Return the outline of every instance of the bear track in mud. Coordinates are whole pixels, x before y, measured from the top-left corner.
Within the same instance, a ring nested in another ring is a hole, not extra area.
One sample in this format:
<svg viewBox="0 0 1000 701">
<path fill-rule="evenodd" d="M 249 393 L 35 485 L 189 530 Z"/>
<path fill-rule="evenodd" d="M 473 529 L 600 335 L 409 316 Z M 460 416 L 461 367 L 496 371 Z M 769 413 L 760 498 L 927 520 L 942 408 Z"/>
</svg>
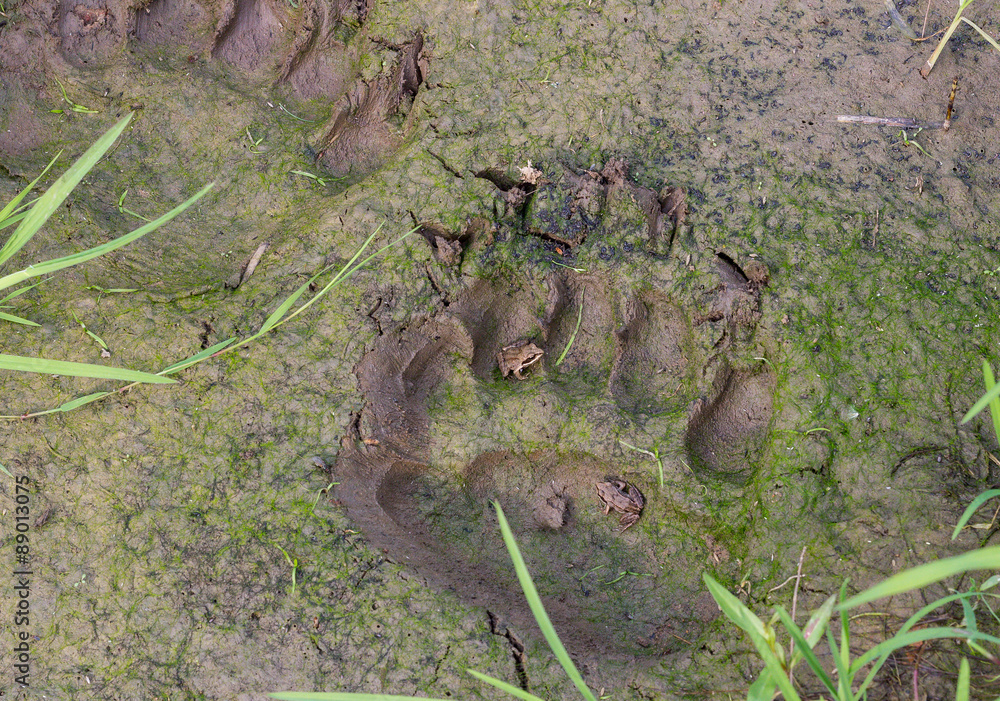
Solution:
<svg viewBox="0 0 1000 701">
<path fill-rule="evenodd" d="M 534 628 L 498 531 L 490 501 L 502 504 L 554 624 L 569 649 L 586 660 L 598 649 L 629 658 L 667 654 L 694 640 L 718 612 L 699 579 L 706 566 L 725 562 L 724 525 L 702 500 L 705 480 L 726 480 L 737 486 L 752 478 L 769 433 L 775 378 L 769 363 L 743 362 L 753 351 L 767 269 L 756 261 L 742 268 L 725 254 L 673 250 L 691 244 L 676 213 L 683 205 L 683 192 L 669 187 L 658 195 L 627 181 L 624 164 L 614 160 L 602 170 L 547 179 L 536 168 L 521 168 L 522 180 L 488 172 L 506 212 L 492 232 L 454 236 L 430 224 L 422 232 L 440 264 L 444 302 L 435 313 L 382 334 L 355 370 L 366 403 L 344 440 L 334 471 L 338 498 L 369 541 L 432 582 L 525 627 Z M 647 501 L 638 524 L 624 532 L 600 507 L 595 484 L 617 477 L 638 485 Z M 543 359 L 524 370 L 525 380 L 502 376 L 497 358 L 503 347 L 528 340 L 545 351 Z M 646 285 L 625 286 L 604 254 L 610 249 L 631 250 L 628 265 L 651 272 Z M 656 463 L 631 447 L 657 448 L 666 478 L 660 487 Z"/>
</svg>

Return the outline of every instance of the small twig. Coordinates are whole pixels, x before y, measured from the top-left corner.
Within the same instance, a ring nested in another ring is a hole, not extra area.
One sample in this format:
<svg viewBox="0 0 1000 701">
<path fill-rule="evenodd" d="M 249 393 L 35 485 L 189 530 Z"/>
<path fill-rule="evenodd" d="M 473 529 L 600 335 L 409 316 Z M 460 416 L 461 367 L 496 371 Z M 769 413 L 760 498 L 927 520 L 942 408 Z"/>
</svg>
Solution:
<svg viewBox="0 0 1000 701">
<path fill-rule="evenodd" d="M 837 115 L 836 122 L 859 123 L 873 125 L 881 125 L 904 129 L 910 128 L 927 129 L 940 129 L 944 128 L 944 122 L 919 122 L 912 118 L 893 117 L 887 118 L 875 117 L 863 115 Z"/>
<path fill-rule="evenodd" d="M 953 82 L 949 98 L 946 114 L 946 118 L 943 124 L 942 128 L 945 132 L 950 128 L 950 124 L 952 115 L 954 102 L 958 88 L 958 83 L 959 79 L 957 75 L 953 80 Z"/>
</svg>

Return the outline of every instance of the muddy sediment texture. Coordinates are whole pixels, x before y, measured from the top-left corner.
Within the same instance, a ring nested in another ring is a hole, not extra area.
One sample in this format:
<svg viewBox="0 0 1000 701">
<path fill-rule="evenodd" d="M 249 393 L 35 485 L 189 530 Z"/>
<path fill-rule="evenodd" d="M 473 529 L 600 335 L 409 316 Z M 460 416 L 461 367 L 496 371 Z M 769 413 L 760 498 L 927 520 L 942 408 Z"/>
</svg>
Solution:
<svg viewBox="0 0 1000 701">
<path fill-rule="evenodd" d="M 333 471 L 339 483 L 337 494 L 369 539 L 434 582 L 523 626 L 532 626 L 500 540 L 489 502 L 503 505 L 565 643 L 577 654 L 665 654 L 679 649 L 679 641 L 697 638 L 715 613 L 700 584 L 699 567 L 710 556 L 707 542 L 720 527 L 662 491 L 611 436 L 650 422 L 669 433 L 686 434 L 693 465 L 701 479 L 722 473 L 750 479 L 759 467 L 772 413 L 773 375 L 766 367 L 734 371 L 729 364 L 752 336 L 759 313 L 759 288 L 734 273 L 706 293 L 716 301 L 705 309 L 703 294 L 692 295 L 681 282 L 688 270 L 668 265 L 656 290 L 616 289 L 609 271 L 532 273 L 534 255 L 503 257 L 527 241 L 574 242 L 574 261 L 590 259 L 607 239 L 643 230 L 635 265 L 658 265 L 652 253 L 660 236 L 640 206 L 629 221 L 621 215 L 620 199 L 637 201 L 620 162 L 616 192 L 588 187 L 602 177 L 597 171 L 550 180 L 542 177 L 523 203 L 524 212 L 539 211 L 534 199 L 562 202 L 566 210 L 539 232 L 531 216 L 499 224 L 502 241 L 472 246 L 463 259 L 467 268 L 480 267 L 476 278 L 459 275 L 447 291 L 448 303 L 427 317 L 386 331 L 358 366 L 358 378 L 366 403 Z M 648 495 L 643 522 L 627 533 L 616 530 L 617 520 L 602 517 L 594 485 L 624 475 Z M 546 352 L 542 362 L 525 369 L 527 379 L 501 378 L 497 357 L 505 346 L 530 339 Z M 566 228 L 585 207 L 592 221 L 571 238 Z M 670 475 L 680 493 L 697 488 L 699 477 Z M 697 400 L 702 378 L 715 376 L 713 396 Z M 584 597 L 566 597 L 585 582 Z M 454 442 L 466 441 L 462 455 L 455 454 Z M 739 270 L 731 260 L 721 267 Z M 632 572 L 617 580 L 611 573 Z"/>
<path fill-rule="evenodd" d="M 611 642 L 620 658 L 584 666 L 585 678 L 624 698 L 710 698 L 744 689 L 762 667 L 733 626 L 711 625 L 694 574 L 709 571 L 765 618 L 776 604 L 814 609 L 846 580 L 859 589 L 902 569 L 978 546 L 976 533 L 949 534 L 966 503 L 998 480 L 989 418 L 958 422 L 981 391 L 980 358 L 994 358 L 1000 305 L 1000 160 L 995 137 L 1000 75 L 994 50 L 962 24 L 926 81 L 918 72 L 932 44 L 906 41 L 880 6 L 844 0 L 822 3 L 603 2 L 560 5 L 507 2 L 154 2 L 26 0 L 5 4 L 0 23 L 0 188 L 9 199 L 64 150 L 43 186 L 127 111 L 139 111 L 132 127 L 11 266 L 79 252 L 139 225 L 128 209 L 153 218 L 214 179 L 218 186 L 202 203 L 156 233 L 7 301 L 42 327 L 6 332 L 4 352 L 156 370 L 220 341 L 254 333 L 279 303 L 322 268 L 347 261 L 374 229 L 383 243 L 416 225 L 422 234 L 388 250 L 294 322 L 236 352 L 183 371 L 172 388 L 138 387 L 83 409 L 17 422 L 0 463 L 32 482 L 33 690 L 57 698 L 230 698 L 274 689 L 380 691 L 464 698 L 484 692 L 463 670 L 475 668 L 555 697 L 579 697 L 534 635 L 523 635 L 528 657 L 511 664 L 509 638 L 469 600 L 507 614 L 516 633 L 524 616 L 486 501 L 499 498 L 514 522 L 547 600 L 579 645 Z M 9 414 L 45 409 L 110 386 L 94 380 L 5 374 L 1 379 Z M 919 664 L 879 681 L 869 698 L 909 698 L 914 673 L 922 693 L 946 697 L 954 658 L 923 648 Z M 604 516 L 589 483 L 626 477 L 648 497 L 640 522 L 621 534 L 616 515 Z M 840 124 L 838 113 L 941 121 L 954 76 L 961 77 L 949 131 Z M 522 382 L 498 375 L 495 351 L 522 338 L 547 351 Z M 897 599 L 892 610 L 873 604 L 874 645 L 923 602 Z M 346 511 L 325 498 L 331 464 L 353 485 Z M 990 669 L 973 664 L 973 698 L 995 698 Z M 931 4 L 927 33 L 946 29 L 953 9 Z M 995 37 L 1000 28 L 985 4 L 965 13 Z M 263 242 L 269 244 L 253 278 L 242 280 L 245 263 Z M 906 22 L 919 31 L 924 9 L 897 1 Z M 112 347 L 105 359 L 70 312 Z M 339 157 L 326 168 L 315 157 L 325 148 Z M 386 372 L 375 371 L 359 358 L 386 359 Z"/>
</svg>

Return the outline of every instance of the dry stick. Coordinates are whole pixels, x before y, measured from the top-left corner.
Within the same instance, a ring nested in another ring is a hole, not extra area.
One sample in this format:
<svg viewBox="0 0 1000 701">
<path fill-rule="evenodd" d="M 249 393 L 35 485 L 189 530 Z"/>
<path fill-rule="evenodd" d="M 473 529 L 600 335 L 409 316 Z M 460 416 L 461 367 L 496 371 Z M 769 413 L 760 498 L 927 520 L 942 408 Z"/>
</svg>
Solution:
<svg viewBox="0 0 1000 701">
<path fill-rule="evenodd" d="M 920 122 L 912 118 L 896 117 L 885 118 L 862 115 L 837 115 L 836 122 L 857 123 L 873 125 L 881 125 L 904 129 L 916 128 L 929 129 L 939 129 L 944 128 L 944 122 Z"/>
<path fill-rule="evenodd" d="M 931 4 L 931 0 L 928 0 L 927 6 L 925 12 L 921 33 L 921 38 L 926 40 L 926 32 L 927 20 L 929 15 L 929 11 Z"/>
<path fill-rule="evenodd" d="M 945 131 L 949 130 L 954 102 L 958 88 L 959 77 L 957 75 L 953 80 L 952 88 L 950 93 L 945 122 L 943 124 L 942 129 Z"/>
</svg>

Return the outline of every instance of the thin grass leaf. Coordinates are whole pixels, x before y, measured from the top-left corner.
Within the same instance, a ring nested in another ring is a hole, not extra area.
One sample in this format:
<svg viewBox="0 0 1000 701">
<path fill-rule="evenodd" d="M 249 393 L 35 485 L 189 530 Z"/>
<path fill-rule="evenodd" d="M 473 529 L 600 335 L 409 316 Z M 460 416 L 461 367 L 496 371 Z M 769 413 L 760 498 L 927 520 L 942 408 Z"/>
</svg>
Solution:
<svg viewBox="0 0 1000 701">
<path fill-rule="evenodd" d="M 989 406 L 995 434 L 999 442 L 1000 440 L 1000 396 L 990 401 Z M 991 366 L 988 362 L 984 361 L 983 366 L 984 382 L 987 393 L 996 386 Z"/>
<path fill-rule="evenodd" d="M 155 220 L 123 236 L 101 245 L 75 254 L 37 264 L 15 273 L 0 278 L 0 290 L 6 288 L 30 278 L 47 274 L 88 261 L 124 246 L 141 237 L 176 217 L 195 203 L 215 185 L 210 182 L 189 199 Z"/>
<path fill-rule="evenodd" d="M 371 260 L 417 231 L 417 226 L 393 241 L 385 245 L 359 262 L 355 262 L 382 227 L 381 223 L 376 229 L 365 241 L 354 255 L 323 288 L 301 306 L 283 318 L 279 317 L 279 312 L 286 313 L 290 305 L 288 300 L 266 320 L 260 331 L 252 337 L 241 342 L 240 346 L 246 344 L 269 330 L 289 321 L 305 311 L 313 304 L 322 298 L 334 287 L 342 283 Z M 310 282 L 320 275 L 329 270 L 330 265 L 315 275 Z M 297 299 L 301 294 L 301 288 L 291 296 Z"/>
<path fill-rule="evenodd" d="M 4 303 L 25 293 L 44 283 L 47 280 L 43 280 L 30 285 L 22 287 L 8 294 L 0 300 L 0 304 Z"/>
<path fill-rule="evenodd" d="M 561 365 L 573 344 L 581 325 L 582 320 L 583 302 L 582 298 L 578 313 L 578 318 L 573 332 L 565 347 L 555 363 L 556 368 Z"/>
<path fill-rule="evenodd" d="M 357 260 L 370 243 L 383 227 L 384 223 L 380 223 L 379 225 L 358 249 L 349 261 L 342 268 L 334 278 L 334 281 L 339 282 L 340 279 L 347 276 L 352 273 L 346 273 Z M 362 262 L 362 264 L 385 249 L 381 249 Z"/>
<path fill-rule="evenodd" d="M 986 392 L 969 410 L 962 419 L 960 423 L 965 424 L 993 402 L 1000 398 L 1000 384 L 993 384 L 993 386 L 988 388 Z M 984 369 L 984 378 L 992 378 L 992 370 L 989 375 L 986 374 L 989 363 L 984 361 L 983 365 Z"/>
<path fill-rule="evenodd" d="M 7 475 L 13 479 L 14 475 L 2 464 L 0 464 L 0 471 Z"/>
<path fill-rule="evenodd" d="M 4 219 L 0 220 L 0 229 L 6 228 L 15 224 L 23 220 L 27 216 L 28 212 L 26 211 Z"/>
<path fill-rule="evenodd" d="M 514 565 L 515 571 L 529 606 L 542 633 L 556 657 L 570 678 L 587 701 L 597 701 L 595 696 L 586 684 L 559 638 L 546 612 L 518 547 L 512 531 L 499 503 L 493 502 L 497 514 L 502 535 Z"/>
<path fill-rule="evenodd" d="M 1000 489 L 992 489 L 984 492 L 977 496 L 966 508 L 958 522 L 952 534 L 952 540 L 955 540 L 959 534 L 982 504 L 995 497 L 1000 497 Z"/>
<path fill-rule="evenodd" d="M 287 298 L 282 303 L 265 321 L 255 335 L 255 337 L 262 335 L 275 326 L 301 297 L 319 276 L 323 274 L 329 268 L 324 268 L 321 272 L 316 274 L 301 286 Z"/>
<path fill-rule="evenodd" d="M 156 373 L 158 375 L 166 375 L 171 374 L 197 363 L 213 355 L 226 347 L 236 340 L 234 336 L 224 341 L 215 344 L 184 360 L 179 361 Z"/>
<path fill-rule="evenodd" d="M 956 689 L 956 701 L 969 701 L 970 695 L 970 666 L 967 658 L 962 657 Z"/>
<path fill-rule="evenodd" d="M 84 377 L 156 384 L 174 383 L 175 380 L 148 373 L 119 368 L 83 363 L 0 354 L 0 369 L 37 373 L 62 375 L 67 376 Z"/>
<path fill-rule="evenodd" d="M 0 251 L 0 265 L 6 261 L 23 247 L 50 217 L 83 178 L 105 154 L 126 127 L 134 114 L 130 112 L 96 141 L 36 202 L 25 219 L 20 224 L 11 237 Z"/>
<path fill-rule="evenodd" d="M 812 649 L 821 638 L 826 629 L 826 622 L 815 626 L 811 629 L 812 639 L 808 639 L 806 634 L 796 625 L 786 610 L 782 607 L 777 607 L 776 612 L 795 643 L 797 652 L 802 658 L 831 694 L 836 694 L 837 688 L 835 683 L 822 666 Z M 820 619 L 824 617 L 829 621 L 837 595 L 833 595 L 828 600 L 829 607 L 824 603 L 825 614 L 820 615 Z M 793 666 L 795 660 L 793 655 Z"/>
<path fill-rule="evenodd" d="M 962 16 L 962 21 L 968 24 L 999 52 L 1000 52 L 1000 44 L 990 35 L 972 21 Z"/>
<path fill-rule="evenodd" d="M 16 211 L 21 202 L 55 163 L 62 153 L 61 149 L 37 177 L 22 190 L 0 210 L 0 221 L 2 225 L 0 229 L 10 225 L 18 219 L 23 219 L 26 213 L 15 217 L 11 217 L 12 213 Z M 8 258 L 0 258 L 0 263 Z M 2 249 L 0 249 L 0 254 L 2 254 Z"/>
<path fill-rule="evenodd" d="M 850 701 L 854 699 L 850 689 L 850 680 L 848 677 L 848 670 L 844 665 L 841 653 L 841 648 L 837 643 L 833 633 L 832 629 L 828 628 L 826 632 L 827 639 L 827 643 L 831 650 L 837 676 L 837 689 L 833 694 L 834 698 L 844 701 Z"/>
<path fill-rule="evenodd" d="M 447 701 L 441 699 L 396 695 L 361 693 L 335 692 L 272 692 L 267 695 L 280 701 L 416 701 Z"/>
<path fill-rule="evenodd" d="M 543 699 L 520 688 L 498 679 L 471 669 L 465 670 L 472 676 L 505 692 L 510 695 L 525 701 L 543 701 Z"/>
<path fill-rule="evenodd" d="M 960 22 L 961 16 L 964 11 L 974 0 L 964 0 L 960 5 L 957 13 L 937 46 L 925 65 L 920 71 L 922 77 L 926 78 L 931 71 L 948 41 Z"/>
<path fill-rule="evenodd" d="M 47 413 L 66 412 L 70 411 L 112 394 L 115 392 L 103 391 L 105 392 L 97 392 L 74 399 L 61 405 L 52 411 Z"/>
<path fill-rule="evenodd" d="M 856 659 L 851 666 L 850 673 L 853 677 L 878 656 L 878 660 L 873 666 L 858 690 L 856 698 L 861 698 L 875 678 L 885 662 L 892 653 L 904 647 L 929 640 L 946 639 L 984 640 L 995 643 L 1000 642 L 997 638 L 983 634 L 974 635 L 965 630 L 942 627 L 915 630 L 902 635 L 898 634 L 871 649 Z"/>
<path fill-rule="evenodd" d="M 773 636 L 767 632 L 763 622 L 732 594 L 705 572 L 703 579 L 711 594 L 726 616 L 734 623 L 746 632 L 764 662 L 773 682 L 781 691 L 787 701 L 799 701 L 799 696 L 792 685 L 786 671 L 772 648 Z"/>
<path fill-rule="evenodd" d="M 24 325 L 31 326 L 40 326 L 40 324 L 17 316 L 2 312 L 0 312 L 0 320 L 3 320 Z"/>
<path fill-rule="evenodd" d="M 1000 546 L 992 546 L 918 566 L 901 572 L 866 590 L 844 601 L 837 609 L 844 611 L 878 599 L 902 593 L 927 586 L 952 576 L 975 570 L 1000 568 Z"/>
</svg>

